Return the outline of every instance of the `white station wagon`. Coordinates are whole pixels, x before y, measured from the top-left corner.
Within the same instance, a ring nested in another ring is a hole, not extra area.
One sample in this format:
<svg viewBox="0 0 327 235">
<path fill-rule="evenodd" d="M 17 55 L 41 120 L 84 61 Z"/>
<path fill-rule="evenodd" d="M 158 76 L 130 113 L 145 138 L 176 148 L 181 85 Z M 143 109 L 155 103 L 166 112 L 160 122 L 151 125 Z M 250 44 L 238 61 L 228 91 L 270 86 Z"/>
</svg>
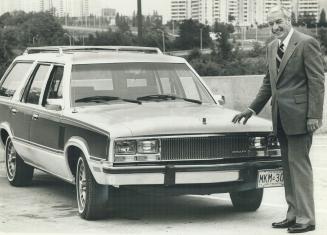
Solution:
<svg viewBox="0 0 327 235">
<path fill-rule="evenodd" d="M 96 219 L 107 215 L 107 203 L 112 196 L 112 190 L 127 188 L 170 195 L 229 193 L 234 207 L 241 210 L 254 211 L 260 206 L 264 187 L 283 186 L 283 178 L 279 145 L 272 133 L 271 122 L 255 116 L 247 126 L 232 124 L 231 119 L 237 112 L 224 108 L 218 101 L 199 76 L 183 58 L 164 55 L 158 48 L 132 47 L 109 47 L 54 47 L 28 48 L 23 55 L 16 58 L 2 78 L 0 84 L 0 121 L 1 143 L 5 149 L 5 161 L 8 180 L 12 186 L 26 186 L 32 182 L 34 167 L 76 185 L 76 190 L 79 214 L 86 219 Z"/>
</svg>

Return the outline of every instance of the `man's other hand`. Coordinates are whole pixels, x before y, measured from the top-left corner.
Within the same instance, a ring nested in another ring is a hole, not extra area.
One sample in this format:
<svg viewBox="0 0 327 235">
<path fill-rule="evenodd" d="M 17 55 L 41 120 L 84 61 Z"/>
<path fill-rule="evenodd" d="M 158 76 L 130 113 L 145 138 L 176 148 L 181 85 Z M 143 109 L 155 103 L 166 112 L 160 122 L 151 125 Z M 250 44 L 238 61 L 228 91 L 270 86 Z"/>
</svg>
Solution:
<svg viewBox="0 0 327 235">
<path fill-rule="evenodd" d="M 245 125 L 250 117 L 254 114 L 253 113 L 251 110 L 248 109 L 234 116 L 234 118 L 232 120 L 233 123 L 238 123 L 236 122 L 240 123 L 240 121 L 244 118 L 243 124 Z"/>
<path fill-rule="evenodd" d="M 313 132 L 320 128 L 322 124 L 322 120 L 320 119 L 308 119 L 307 122 L 307 129 L 309 132 Z"/>
</svg>

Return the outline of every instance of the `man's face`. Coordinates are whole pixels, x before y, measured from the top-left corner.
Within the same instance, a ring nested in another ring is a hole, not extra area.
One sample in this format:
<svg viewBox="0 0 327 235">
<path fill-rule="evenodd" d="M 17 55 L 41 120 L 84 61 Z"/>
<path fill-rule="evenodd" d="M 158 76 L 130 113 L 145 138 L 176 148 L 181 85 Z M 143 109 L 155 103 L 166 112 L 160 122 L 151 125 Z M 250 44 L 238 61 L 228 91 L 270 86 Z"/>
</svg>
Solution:
<svg viewBox="0 0 327 235">
<path fill-rule="evenodd" d="M 268 16 L 268 22 L 271 28 L 271 31 L 274 36 L 282 41 L 286 38 L 288 34 L 291 29 L 291 23 L 289 19 L 280 11 L 274 11 L 276 12 L 271 12 Z"/>
</svg>

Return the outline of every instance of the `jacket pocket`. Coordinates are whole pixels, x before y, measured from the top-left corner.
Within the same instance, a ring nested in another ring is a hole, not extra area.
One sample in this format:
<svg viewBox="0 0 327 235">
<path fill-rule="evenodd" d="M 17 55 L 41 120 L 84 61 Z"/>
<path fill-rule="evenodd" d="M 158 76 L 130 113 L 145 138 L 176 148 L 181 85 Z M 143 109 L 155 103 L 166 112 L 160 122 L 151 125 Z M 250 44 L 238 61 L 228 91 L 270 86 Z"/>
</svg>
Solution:
<svg viewBox="0 0 327 235">
<path fill-rule="evenodd" d="M 307 95 L 305 94 L 297 94 L 299 95 L 294 95 L 294 97 L 295 103 L 299 104 L 302 103 L 306 103 L 307 101 Z"/>
</svg>

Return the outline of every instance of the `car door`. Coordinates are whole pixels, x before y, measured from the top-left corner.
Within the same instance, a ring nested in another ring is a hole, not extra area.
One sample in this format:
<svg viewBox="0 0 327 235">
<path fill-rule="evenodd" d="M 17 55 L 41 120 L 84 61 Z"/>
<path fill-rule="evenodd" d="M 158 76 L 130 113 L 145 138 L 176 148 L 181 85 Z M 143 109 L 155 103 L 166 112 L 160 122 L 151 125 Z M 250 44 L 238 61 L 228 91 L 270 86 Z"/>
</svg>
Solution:
<svg viewBox="0 0 327 235">
<path fill-rule="evenodd" d="M 33 115 L 35 111 L 39 109 L 39 105 L 42 89 L 46 81 L 50 71 L 51 65 L 49 64 L 37 64 L 25 87 L 24 91 L 19 101 L 12 106 L 17 110 L 16 116 L 20 118 L 15 121 L 18 122 L 23 120 L 24 129 L 25 133 L 23 138 L 18 137 L 18 145 L 21 155 L 23 155 L 24 160 L 33 165 L 37 166 L 37 167 L 41 166 L 37 153 L 39 149 L 31 140 L 31 124 L 34 118 Z M 19 126 L 19 124 L 16 125 Z"/>
<path fill-rule="evenodd" d="M 1 81 L 0 86 L 0 123 L 3 124 L 7 123 L 9 126 L 13 136 L 14 145 L 18 139 L 25 141 L 28 140 L 29 136 L 28 134 L 29 132 L 29 120 L 26 120 L 24 114 L 23 110 L 13 101 L 13 97 L 17 91 L 19 91 L 21 86 L 28 77 L 31 72 L 33 65 L 33 61 L 18 61 L 14 63 Z M 16 148 L 19 153 L 21 152 Z"/>
<path fill-rule="evenodd" d="M 30 128 L 30 142 L 38 148 L 38 163 L 40 164 L 41 168 L 53 174 L 66 179 L 70 176 L 69 173 L 64 156 L 63 147 L 63 132 L 64 130 L 61 126 L 60 118 L 62 113 L 61 109 L 63 102 L 62 86 L 64 70 L 64 65 L 52 65 L 50 69 L 49 77 L 43 85 L 38 102 L 37 108 L 33 109 L 32 112 Z M 26 99 L 26 103 L 30 102 L 27 94 Z"/>
</svg>

